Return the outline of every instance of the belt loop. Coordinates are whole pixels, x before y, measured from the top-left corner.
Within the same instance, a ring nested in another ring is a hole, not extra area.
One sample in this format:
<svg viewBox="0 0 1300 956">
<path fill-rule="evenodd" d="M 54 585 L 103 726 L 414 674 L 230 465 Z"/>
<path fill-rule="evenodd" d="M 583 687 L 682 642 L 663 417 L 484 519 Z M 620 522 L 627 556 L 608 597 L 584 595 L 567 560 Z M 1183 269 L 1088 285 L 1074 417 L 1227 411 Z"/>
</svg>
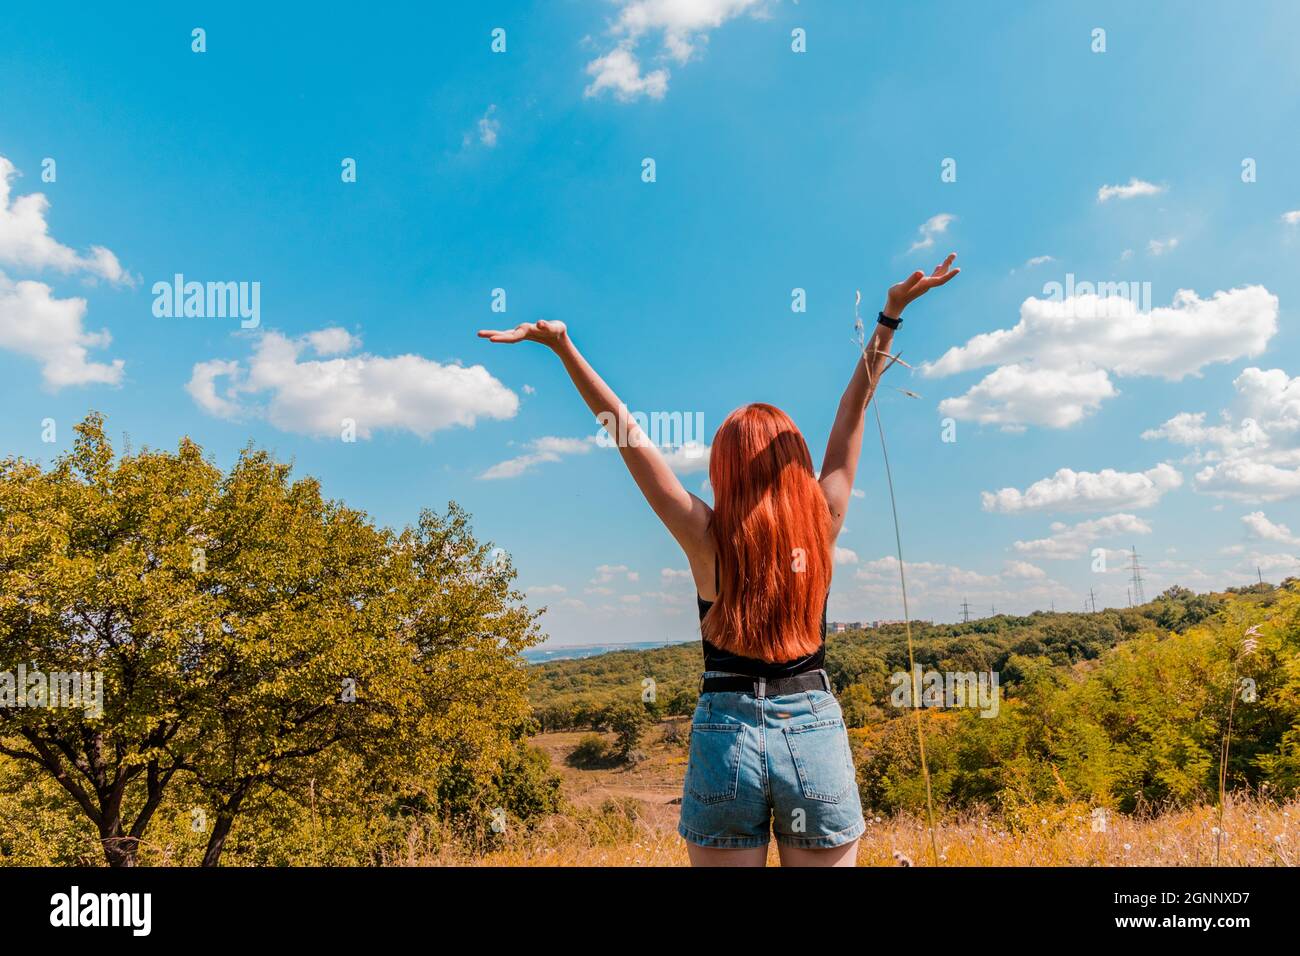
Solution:
<svg viewBox="0 0 1300 956">
<path fill-rule="evenodd" d="M 704 673 L 701 673 L 697 690 L 697 696 L 701 696 L 703 693 L 704 683 L 706 678 Z"/>
<path fill-rule="evenodd" d="M 825 669 L 819 669 L 819 674 L 821 675 L 826 691 L 833 694 L 831 683 L 829 677 Z"/>
<path fill-rule="evenodd" d="M 760 699 L 766 699 L 766 679 L 760 676 L 757 680 L 757 685 L 758 691 L 756 696 Z"/>
</svg>

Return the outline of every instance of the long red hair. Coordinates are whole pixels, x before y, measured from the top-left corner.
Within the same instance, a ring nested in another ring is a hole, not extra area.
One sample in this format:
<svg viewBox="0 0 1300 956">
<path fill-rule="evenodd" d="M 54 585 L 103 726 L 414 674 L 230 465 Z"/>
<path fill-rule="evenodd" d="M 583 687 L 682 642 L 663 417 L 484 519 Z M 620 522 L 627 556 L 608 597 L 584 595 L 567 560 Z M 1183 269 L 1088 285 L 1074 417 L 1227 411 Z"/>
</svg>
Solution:
<svg viewBox="0 0 1300 956">
<path fill-rule="evenodd" d="M 770 662 L 785 662 L 813 652 L 822 644 L 822 615 L 832 573 L 829 506 L 815 475 L 807 444 L 792 420 L 776 406 L 756 402 L 734 410 L 717 430 L 710 453 L 709 476 L 715 500 L 711 530 L 717 549 L 719 596 L 701 623 L 705 638 L 725 651 Z"/>
</svg>

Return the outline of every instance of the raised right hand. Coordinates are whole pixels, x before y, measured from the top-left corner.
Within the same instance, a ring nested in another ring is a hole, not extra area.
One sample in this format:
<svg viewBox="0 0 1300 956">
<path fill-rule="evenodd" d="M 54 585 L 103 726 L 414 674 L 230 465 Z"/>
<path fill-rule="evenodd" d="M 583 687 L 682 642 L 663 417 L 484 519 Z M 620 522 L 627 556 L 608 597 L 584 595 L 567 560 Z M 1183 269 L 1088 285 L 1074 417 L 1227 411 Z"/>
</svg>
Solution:
<svg viewBox="0 0 1300 956">
<path fill-rule="evenodd" d="M 554 349 L 563 342 L 567 334 L 565 322 L 557 321 L 540 320 L 536 322 L 521 323 L 512 330 L 479 330 L 478 337 L 487 338 L 490 342 L 510 344 L 526 340 L 540 343 Z"/>
</svg>

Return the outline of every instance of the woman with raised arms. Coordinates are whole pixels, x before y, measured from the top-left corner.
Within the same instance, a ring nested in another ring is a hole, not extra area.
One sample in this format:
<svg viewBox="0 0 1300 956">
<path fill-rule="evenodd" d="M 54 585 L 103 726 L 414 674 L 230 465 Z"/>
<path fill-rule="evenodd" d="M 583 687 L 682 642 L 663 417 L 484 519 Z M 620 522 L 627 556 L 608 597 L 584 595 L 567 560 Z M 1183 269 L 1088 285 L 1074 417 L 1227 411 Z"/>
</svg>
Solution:
<svg viewBox="0 0 1300 956">
<path fill-rule="evenodd" d="M 686 554 L 696 587 L 703 642 L 701 694 L 694 714 L 679 827 L 694 865 L 763 865 L 774 832 L 782 865 L 853 866 L 864 824 L 845 724 L 824 666 L 827 603 L 834 546 L 849 504 L 861 450 L 865 410 L 890 359 L 891 344 L 907 305 L 957 275 L 951 254 L 930 275 L 918 271 L 889 289 L 876 326 L 842 396 L 818 476 L 802 433 L 782 410 L 765 403 L 747 404 L 730 413 L 715 433 L 708 462 L 713 507 L 685 489 L 657 446 L 645 437 L 618 397 L 579 352 L 563 322 L 545 320 L 477 333 L 495 343 L 538 342 L 555 352 L 584 400 L 611 434 L 628 436 L 619 452 L 643 496 Z"/>
</svg>

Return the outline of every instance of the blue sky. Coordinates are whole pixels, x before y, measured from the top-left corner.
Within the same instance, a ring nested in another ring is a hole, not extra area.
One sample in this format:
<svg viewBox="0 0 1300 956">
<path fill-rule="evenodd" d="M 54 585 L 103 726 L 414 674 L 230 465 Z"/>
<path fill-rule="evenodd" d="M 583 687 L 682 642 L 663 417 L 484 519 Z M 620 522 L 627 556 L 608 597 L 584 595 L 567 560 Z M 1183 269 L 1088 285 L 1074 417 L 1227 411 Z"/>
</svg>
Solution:
<svg viewBox="0 0 1300 956">
<path fill-rule="evenodd" d="M 48 460 L 68 445 L 74 423 L 93 407 L 134 444 L 171 447 L 188 434 L 225 466 L 250 439 L 321 479 L 327 492 L 395 527 L 454 498 L 473 513 L 477 532 L 509 551 L 554 643 L 687 639 L 698 633 L 687 566 L 610 449 L 593 448 L 594 424 L 555 360 L 536 346 L 489 346 L 476 329 L 556 317 L 633 410 L 703 414 L 707 436 L 737 404 L 768 400 L 792 414 L 818 459 L 851 366 L 854 290 L 872 315 L 888 284 L 957 250 L 962 277 L 911 307 L 896 344 L 917 371 L 896 368 L 882 397 L 915 616 L 952 621 L 966 599 L 975 611 L 1079 608 L 1092 587 L 1099 606 L 1127 603 L 1123 550 L 1137 546 L 1150 595 L 1176 582 L 1199 590 L 1300 573 L 1300 342 L 1294 329 L 1300 282 L 1300 10 L 1290 3 L 1226 4 L 862 4 L 743 0 L 568 2 L 277 11 L 262 4 L 136 4 L 114 12 L 52 2 L 9 9 L 0 42 L 0 151 L 8 185 L 0 211 L 0 452 Z M 831 618 L 867 620 L 901 615 L 880 447 L 870 431 L 836 571 Z M 243 330 L 237 317 L 156 317 L 153 285 L 179 273 L 191 281 L 259 283 L 259 326 Z M 1149 304 L 1077 298 L 1054 303 L 1044 285 L 1074 281 L 1151 283 Z M 685 485 L 708 499 L 701 459 L 686 463 Z M 506 314 L 492 313 L 493 289 L 505 289 Z M 791 311 L 793 289 L 806 290 L 807 311 Z M 57 423 L 56 442 L 41 442 L 44 418 Z M 342 418 L 356 422 L 357 441 L 342 441 Z M 344 159 L 356 160 L 356 182 L 343 182 Z"/>
</svg>

